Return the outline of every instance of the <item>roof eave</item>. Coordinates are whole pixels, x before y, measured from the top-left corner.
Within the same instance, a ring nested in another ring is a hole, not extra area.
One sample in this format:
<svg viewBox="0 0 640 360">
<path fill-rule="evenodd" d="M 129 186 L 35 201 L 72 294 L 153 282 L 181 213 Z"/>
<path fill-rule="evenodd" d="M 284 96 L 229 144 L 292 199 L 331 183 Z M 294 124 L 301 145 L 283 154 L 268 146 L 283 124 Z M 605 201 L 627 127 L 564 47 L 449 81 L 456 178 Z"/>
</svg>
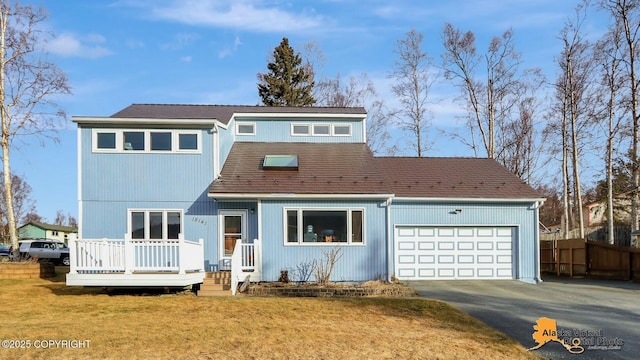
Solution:
<svg viewBox="0 0 640 360">
<path fill-rule="evenodd" d="M 393 197 L 394 201 L 411 201 L 434 202 L 453 202 L 451 201 L 460 202 L 495 202 L 518 203 L 535 203 L 539 202 L 544 203 L 546 200 L 546 198 L 494 198 L 480 197 L 476 198 L 470 197 L 417 197 L 399 196 Z"/>
<path fill-rule="evenodd" d="M 328 118 L 337 119 L 341 118 L 348 119 L 358 119 L 362 120 L 366 118 L 367 114 L 365 113 L 334 113 L 314 112 L 306 113 L 302 112 L 298 113 L 292 112 L 276 112 L 272 113 L 266 112 L 237 112 L 232 115 L 231 119 L 244 118 L 317 118 Z"/>
<path fill-rule="evenodd" d="M 80 125 L 161 125 L 170 125 L 193 126 L 212 127 L 217 124 L 219 126 L 226 128 L 226 125 L 221 122 L 217 119 L 184 119 L 170 118 L 166 119 L 152 118 L 134 118 L 100 117 L 91 117 L 75 116 L 70 119 Z"/>
<path fill-rule="evenodd" d="M 351 199 L 374 200 L 385 200 L 393 197 L 393 194 L 316 194 L 294 193 L 208 193 L 208 197 L 214 199 L 226 200 L 237 199 L 293 199 L 297 200 L 306 199 Z"/>
</svg>

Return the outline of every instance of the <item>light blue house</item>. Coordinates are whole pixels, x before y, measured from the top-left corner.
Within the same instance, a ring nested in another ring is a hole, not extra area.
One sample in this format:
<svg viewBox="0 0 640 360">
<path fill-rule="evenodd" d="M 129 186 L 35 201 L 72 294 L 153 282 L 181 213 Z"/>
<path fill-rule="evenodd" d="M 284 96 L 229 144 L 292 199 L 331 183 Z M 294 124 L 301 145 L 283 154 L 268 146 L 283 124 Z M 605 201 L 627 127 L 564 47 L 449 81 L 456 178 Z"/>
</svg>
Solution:
<svg viewBox="0 0 640 360">
<path fill-rule="evenodd" d="M 79 238 L 70 242 L 71 267 L 66 284 L 92 286 L 179 286 L 201 283 L 206 272 L 231 270 L 235 281 L 250 275 L 251 281 L 276 281 L 282 269 L 293 269 L 314 259 L 321 259 L 325 251 L 340 248 L 342 255 L 333 274 L 333 281 L 361 281 L 394 276 L 402 280 L 435 279 L 516 279 L 532 283 L 539 282 L 538 208 L 544 201 L 537 192 L 493 160 L 473 158 L 414 158 L 374 157 L 366 144 L 366 113 L 363 108 L 341 108 L 134 104 L 109 117 L 72 117 L 78 128 Z"/>
</svg>

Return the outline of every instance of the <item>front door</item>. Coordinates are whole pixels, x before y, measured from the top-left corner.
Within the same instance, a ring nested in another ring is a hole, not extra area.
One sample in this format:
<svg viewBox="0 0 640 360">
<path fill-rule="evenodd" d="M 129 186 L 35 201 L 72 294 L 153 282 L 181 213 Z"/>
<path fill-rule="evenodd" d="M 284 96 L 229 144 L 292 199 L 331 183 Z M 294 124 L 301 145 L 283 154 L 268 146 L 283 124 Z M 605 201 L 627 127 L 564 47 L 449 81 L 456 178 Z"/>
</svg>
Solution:
<svg viewBox="0 0 640 360">
<path fill-rule="evenodd" d="M 237 240 L 241 239 L 246 242 L 247 229 L 246 222 L 246 211 L 240 210 L 221 210 L 219 214 L 220 223 L 219 224 L 220 233 L 219 240 L 219 266 L 220 270 L 231 270 L 231 258 Z"/>
</svg>

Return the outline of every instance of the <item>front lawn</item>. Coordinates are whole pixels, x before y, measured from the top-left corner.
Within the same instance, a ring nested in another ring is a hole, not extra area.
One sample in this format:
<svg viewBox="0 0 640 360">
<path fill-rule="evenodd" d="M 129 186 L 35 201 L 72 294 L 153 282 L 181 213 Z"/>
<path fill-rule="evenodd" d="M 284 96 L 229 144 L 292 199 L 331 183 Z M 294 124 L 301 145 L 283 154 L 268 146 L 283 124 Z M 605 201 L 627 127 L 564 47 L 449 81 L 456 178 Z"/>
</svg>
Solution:
<svg viewBox="0 0 640 360">
<path fill-rule="evenodd" d="M 390 298 L 325 299 L 321 298 L 258 298 L 254 297 L 200 298 L 187 294 L 143 296 L 135 295 L 108 295 L 99 290 L 65 286 L 63 275 L 54 279 L 0 280 L 0 303 L 4 309 L 0 331 L 3 346 L 0 350 L 0 358 L 82 359 L 87 358 L 118 359 L 278 359 L 282 358 L 319 359 L 382 359 L 537 359 L 536 354 L 528 353 L 514 340 L 441 302 L 422 299 Z M 7 349 L 7 340 L 22 340 L 21 345 L 31 344 L 29 349 Z M 86 348 L 62 348 L 64 340 L 76 340 L 68 343 Z"/>
</svg>

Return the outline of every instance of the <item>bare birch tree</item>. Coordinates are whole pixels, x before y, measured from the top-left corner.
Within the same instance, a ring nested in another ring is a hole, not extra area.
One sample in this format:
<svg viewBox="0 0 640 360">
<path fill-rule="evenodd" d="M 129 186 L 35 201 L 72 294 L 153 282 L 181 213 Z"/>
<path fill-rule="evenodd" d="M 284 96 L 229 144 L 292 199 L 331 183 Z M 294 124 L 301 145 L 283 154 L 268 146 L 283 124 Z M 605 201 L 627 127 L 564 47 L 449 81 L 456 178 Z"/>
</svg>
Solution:
<svg viewBox="0 0 640 360">
<path fill-rule="evenodd" d="M 582 191 L 580 175 L 580 159 L 582 155 L 584 144 L 589 143 L 588 138 L 592 135 L 591 127 L 595 121 L 595 111 L 593 107 L 595 103 L 593 85 L 596 81 L 593 77 L 595 66 L 590 44 L 583 38 L 582 26 L 586 17 L 586 7 L 583 2 L 576 9 L 575 18 L 568 19 L 559 36 L 563 46 L 562 52 L 557 59 L 560 73 L 555 85 L 556 99 L 556 104 L 553 109 L 556 121 L 549 124 L 547 130 L 555 134 L 561 138 L 562 146 L 560 150 L 562 159 L 564 219 L 563 230 L 566 239 L 574 221 L 578 223 L 581 238 L 584 238 L 584 220 L 582 202 Z"/>
<path fill-rule="evenodd" d="M 418 157 L 422 157 L 430 147 L 427 133 L 431 116 L 428 109 L 428 105 L 431 98 L 431 88 L 436 78 L 434 71 L 433 59 L 423 50 L 422 45 L 424 38 L 423 34 L 411 28 L 404 38 L 397 41 L 394 51 L 398 57 L 394 63 L 393 70 L 388 76 L 396 81 L 392 88 L 402 107 L 396 113 L 401 127 L 410 133 L 415 140 L 414 147 Z"/>
<path fill-rule="evenodd" d="M 2 149 L 4 188 L 9 236 L 16 253 L 18 249 L 18 238 L 10 162 L 10 152 L 12 141 L 16 136 L 42 134 L 55 129 L 66 117 L 61 108 L 54 101 L 56 95 L 71 93 L 65 74 L 51 62 L 47 61 L 44 46 L 48 34 L 42 27 L 47 15 L 42 7 L 24 6 L 17 1 L 1 0 L 0 5 L 0 108 L 1 131 L 0 142 Z"/>
<path fill-rule="evenodd" d="M 631 220 L 631 228 L 632 232 L 639 230 L 638 220 L 640 213 L 640 156 L 639 152 L 640 140 L 640 122 L 639 95 L 640 81 L 638 72 L 640 31 L 640 0 L 602 0 L 600 6 L 612 16 L 615 26 L 620 28 L 623 34 L 623 47 L 621 53 L 621 62 L 624 66 L 626 80 L 623 86 L 627 99 L 625 105 L 626 110 L 629 114 L 632 134 L 631 141 L 631 156 L 633 188 L 632 193 Z M 631 246 L 638 246 L 635 236 L 631 236 Z"/>
<path fill-rule="evenodd" d="M 530 182 L 539 153 L 538 131 L 535 126 L 539 102 L 538 91 L 544 83 L 544 78 L 539 69 L 519 70 L 521 55 L 515 50 L 513 32 L 509 29 L 501 35 L 492 38 L 485 53 L 481 54 L 477 51 L 475 35 L 472 31 L 462 32 L 450 24 L 446 24 L 443 31 L 443 43 L 445 50 L 441 55 L 445 78 L 452 81 L 461 91 L 461 100 L 465 103 L 468 113 L 468 126 L 471 138 L 463 142 L 471 146 L 478 156 L 477 142 L 481 144 L 487 157 L 496 159 L 515 174 Z"/>
<path fill-rule="evenodd" d="M 606 148 L 605 152 L 607 204 L 607 213 L 608 241 L 611 245 L 615 243 L 614 234 L 614 227 L 615 223 L 614 212 L 614 186 L 613 182 L 614 174 L 614 158 L 616 155 L 616 146 L 623 124 L 623 119 L 620 115 L 621 106 L 623 101 L 620 96 L 623 79 L 621 75 L 621 61 L 622 33 L 620 27 L 614 25 L 594 47 L 595 56 L 600 68 L 601 78 L 600 84 L 602 91 L 599 101 L 603 110 L 602 117 L 606 123 Z"/>
</svg>

